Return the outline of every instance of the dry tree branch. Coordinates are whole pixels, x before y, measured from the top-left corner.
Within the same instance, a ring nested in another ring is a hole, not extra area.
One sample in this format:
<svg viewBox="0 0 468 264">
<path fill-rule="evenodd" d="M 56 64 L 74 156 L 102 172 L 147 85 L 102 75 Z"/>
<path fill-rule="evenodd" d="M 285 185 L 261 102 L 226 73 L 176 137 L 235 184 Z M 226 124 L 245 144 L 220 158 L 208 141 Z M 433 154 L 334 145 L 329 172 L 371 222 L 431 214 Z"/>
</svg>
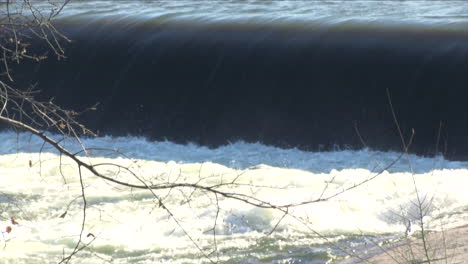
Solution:
<svg viewBox="0 0 468 264">
<path fill-rule="evenodd" d="M 281 216 L 268 234 L 272 234 L 286 217 L 291 217 L 301 223 L 310 231 L 322 238 L 329 240 L 311 228 L 305 220 L 291 214 L 291 208 L 309 204 L 328 201 L 344 193 L 359 187 L 381 175 L 384 171 L 394 165 L 401 157 L 399 157 L 389 165 L 372 176 L 336 192 L 326 195 L 330 185 L 334 180 L 328 181 L 317 198 L 295 203 L 278 204 L 255 197 L 256 190 L 262 188 L 276 188 L 271 186 L 262 186 L 251 183 L 240 183 L 241 179 L 250 169 L 239 172 L 233 179 L 226 181 L 222 178 L 220 182 L 211 184 L 203 183 L 210 177 L 200 177 L 195 183 L 179 182 L 181 174 L 174 180 L 163 181 L 150 184 L 130 168 L 119 164 L 109 163 L 92 164 L 88 157 L 88 150 L 81 141 L 80 135 L 96 135 L 75 119 L 80 113 L 63 109 L 52 102 L 42 102 L 35 99 L 36 92 L 31 88 L 24 91 L 11 87 L 9 83 L 14 81 L 11 74 L 10 63 L 20 63 L 23 59 L 42 60 L 48 56 L 31 54 L 28 48 L 30 39 L 38 38 L 43 41 L 59 60 L 65 57 L 65 51 L 60 41 L 70 41 L 51 24 L 51 20 L 61 12 L 69 0 L 65 0 L 62 5 L 55 6 L 47 16 L 30 0 L 23 0 L 14 3 L 8 0 L 6 4 L 7 20 L 0 20 L 0 47 L 3 55 L 1 59 L 7 81 L 0 80 L 0 121 L 4 122 L 10 126 L 29 132 L 38 137 L 51 146 L 60 153 L 60 172 L 65 182 L 65 177 L 61 167 L 62 163 L 62 157 L 69 157 L 77 167 L 81 191 L 80 197 L 83 202 L 82 215 L 79 237 L 71 253 L 62 257 L 61 263 L 69 263 L 72 258 L 81 251 L 85 249 L 97 238 L 90 233 L 93 238 L 88 242 L 84 243 L 84 238 L 88 207 L 83 176 L 85 170 L 92 175 L 114 185 L 133 189 L 148 190 L 154 198 L 155 204 L 165 211 L 203 256 L 211 263 L 215 263 L 219 260 L 216 228 L 221 208 L 219 202 L 221 198 L 231 199 L 257 208 L 272 209 L 281 212 Z M 216 254 L 216 260 L 200 246 L 166 204 L 163 198 L 155 193 L 159 190 L 169 190 L 167 197 L 173 189 L 182 192 L 188 204 L 196 190 L 215 198 L 216 214 L 213 225 L 213 241 Z M 120 172 L 129 173 L 138 183 L 127 182 L 105 174 L 99 171 L 100 166 L 112 166 Z M 77 140 L 81 147 L 81 151 L 73 152 L 65 147 L 60 140 L 53 139 L 47 132 L 55 132 L 60 134 L 65 138 L 72 138 Z M 242 186 L 250 188 L 250 194 L 232 191 L 232 187 Z M 189 196 L 184 194 L 188 188 Z M 60 216 L 65 216 L 68 210 L 68 209 Z M 78 156 L 84 153 L 84 157 Z"/>
<path fill-rule="evenodd" d="M 218 207 L 217 214 L 213 228 L 213 235 L 216 243 L 216 226 L 219 210 L 218 196 L 239 201 L 253 206 L 259 208 L 279 210 L 283 214 L 269 234 L 273 233 L 283 219 L 287 216 L 291 216 L 295 219 L 306 225 L 308 229 L 312 230 L 303 220 L 291 215 L 289 210 L 293 207 L 314 203 L 327 201 L 364 184 L 374 179 L 380 175 L 387 169 L 395 164 L 401 156 L 387 167 L 375 175 L 342 190 L 324 197 L 324 190 L 318 199 L 309 200 L 297 203 L 283 204 L 275 204 L 258 198 L 252 195 L 222 190 L 221 188 L 236 185 L 234 181 L 210 185 L 205 185 L 201 184 L 202 177 L 197 183 L 175 182 L 164 182 L 157 184 L 148 185 L 145 181 L 129 168 L 119 164 L 109 163 L 105 163 L 91 164 L 84 161 L 74 153 L 70 152 L 57 141 L 48 136 L 42 132 L 24 123 L 2 116 L 0 116 L 0 120 L 7 122 L 19 128 L 30 132 L 39 137 L 59 151 L 63 155 L 71 159 L 78 165 L 80 180 L 81 182 L 81 168 L 85 169 L 95 176 L 112 183 L 129 188 L 142 189 L 150 191 L 157 201 L 159 206 L 165 210 L 203 255 L 207 259 L 211 262 L 214 262 L 195 241 L 175 216 L 163 202 L 163 199 L 158 196 L 154 191 L 158 190 L 189 189 L 192 193 L 198 190 L 204 191 L 213 194 L 217 200 L 216 204 Z M 125 182 L 103 174 L 99 172 L 98 168 L 102 166 L 113 166 L 123 171 L 127 172 L 140 182 L 140 184 Z M 81 234 L 80 239 L 73 253 L 77 253 L 78 246 L 81 242 Z M 240 175 L 235 178 L 239 179 Z M 324 188 L 328 188 L 328 184 Z M 314 233 L 319 234 L 315 230 Z M 85 197 L 83 192 L 83 199 Z"/>
<path fill-rule="evenodd" d="M 385 248 L 371 240 L 372 243 L 396 263 L 439 263 L 439 261 L 444 261 L 448 263 L 448 257 L 446 239 L 442 224 L 442 241 L 433 238 L 429 230 L 429 222 L 424 218 L 430 215 L 433 209 L 435 196 L 422 193 L 417 183 L 411 159 L 409 153 L 409 149 L 415 137 L 415 132 L 413 128 L 407 142 L 400 126 L 399 122 L 392 100 L 389 89 L 386 90 L 387 98 L 392 117 L 402 144 L 403 154 L 408 163 L 411 180 L 415 198 L 408 203 L 409 209 L 409 213 L 406 206 L 400 205 L 399 208 L 404 213 L 391 212 L 403 220 L 408 223 L 405 237 L 399 239 L 398 243 L 389 248 Z M 416 224 L 419 228 L 416 232 L 416 236 L 412 236 L 411 225 Z M 442 123 L 440 123 L 437 139 L 436 148 L 436 153 L 438 153 L 437 148 L 439 144 L 440 134 Z M 433 243 L 440 243 L 442 248 L 438 248 Z M 415 208 L 415 212 L 410 211 Z"/>
<path fill-rule="evenodd" d="M 39 1 L 35 2 L 28 0 L 24 0 L 14 1 L 8 0 L 0 6 L 0 50 L 2 50 L 2 55 L 3 67 L 2 74 L 7 76 L 8 81 L 14 82 L 9 64 L 13 62 L 18 64 L 24 59 L 28 59 L 38 61 L 45 59 L 46 55 L 33 54 L 28 48 L 30 46 L 33 39 L 38 39 L 43 41 L 46 45 L 45 51 L 50 50 L 60 59 L 65 58 L 65 50 L 60 42 L 71 42 L 58 30 L 53 26 L 52 22 L 63 10 L 70 0 L 62 0 L 55 3 Z M 45 12 L 49 12 L 48 16 L 44 15 Z"/>
<path fill-rule="evenodd" d="M 254 191 L 250 194 L 229 191 L 234 186 L 244 186 L 256 189 L 268 187 L 236 182 L 251 169 L 243 170 L 235 176 L 233 180 L 223 181 L 211 184 L 203 184 L 203 181 L 214 176 L 203 177 L 199 175 L 198 181 L 194 183 L 184 182 L 178 182 L 182 174 L 178 175 L 175 181 L 166 181 L 148 184 L 129 167 L 112 163 L 103 163 L 93 164 L 87 160 L 87 149 L 81 144 L 82 149 L 76 152 L 72 152 L 62 145 L 60 140 L 55 140 L 44 132 L 51 129 L 60 132 L 64 137 L 79 138 L 76 129 L 82 130 L 87 134 L 93 135 L 91 131 L 86 130 L 86 128 L 75 120 L 77 113 L 65 110 L 50 102 L 39 102 L 34 99 L 35 92 L 21 92 L 14 89 L 4 83 L 0 83 L 0 87 L 5 91 L 3 98 L 4 110 L 0 116 L 0 120 L 12 126 L 29 132 L 40 138 L 46 143 L 50 145 L 60 153 L 60 159 L 64 156 L 70 158 L 78 167 L 80 180 L 82 184 L 82 169 L 107 182 L 132 189 L 147 190 L 151 192 L 159 207 L 163 208 L 205 258 L 212 262 L 211 253 L 207 254 L 189 234 L 182 224 L 164 203 L 164 197 L 159 197 L 154 191 L 159 190 L 181 190 L 188 189 L 190 194 L 187 198 L 190 202 L 190 198 L 197 190 L 211 194 L 216 198 L 217 213 L 214 221 L 213 232 L 215 248 L 217 244 L 216 235 L 216 228 L 219 211 L 219 197 L 231 199 L 260 208 L 278 210 L 283 214 L 269 233 L 273 233 L 286 216 L 292 216 L 295 220 L 303 221 L 290 213 L 291 208 L 330 200 L 344 193 L 359 187 L 376 178 L 393 165 L 402 157 L 400 156 L 386 167 L 372 176 L 352 185 L 325 196 L 331 182 L 327 182 L 318 198 L 295 203 L 277 204 L 257 198 Z M 124 172 L 128 173 L 140 183 L 130 183 L 102 173 L 98 169 L 103 166 L 112 166 L 118 169 L 118 173 Z M 82 240 L 84 227 L 86 220 L 86 198 L 83 185 L 82 199 L 84 203 L 82 229 L 77 243 L 71 254 L 63 258 L 63 261 L 69 261 L 73 255 L 84 249 Z M 41 125 L 44 131 L 34 128 L 33 125 Z M 17 114 L 10 117 L 12 111 Z M 19 120 L 12 118 L 19 115 Z M 24 123 L 29 120 L 32 125 Z M 85 154 L 84 158 L 79 156 L 79 154 Z M 32 115 L 26 109 L 31 109 Z M 7 107 L 7 103 L 12 106 Z"/>
</svg>

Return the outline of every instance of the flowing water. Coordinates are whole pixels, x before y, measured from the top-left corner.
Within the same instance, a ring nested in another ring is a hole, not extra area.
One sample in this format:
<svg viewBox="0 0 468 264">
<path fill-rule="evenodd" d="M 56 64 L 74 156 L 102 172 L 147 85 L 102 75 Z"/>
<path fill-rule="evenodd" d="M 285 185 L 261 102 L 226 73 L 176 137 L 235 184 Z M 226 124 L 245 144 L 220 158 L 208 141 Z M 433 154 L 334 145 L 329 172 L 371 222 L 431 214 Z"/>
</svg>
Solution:
<svg viewBox="0 0 468 264">
<path fill-rule="evenodd" d="M 39 86 L 66 106 L 75 107 L 100 99 L 107 114 L 92 114 L 84 119 L 102 118 L 91 125 L 104 131 L 98 138 L 83 138 L 81 143 L 50 134 L 82 159 L 93 164 L 100 164 L 99 171 L 108 176 L 130 184 L 139 184 L 141 179 L 150 184 L 195 184 L 219 187 L 222 192 L 251 196 L 278 206 L 330 198 L 325 201 L 291 207 L 285 217 L 281 210 L 256 207 L 238 200 L 189 187 L 163 189 L 152 192 L 113 184 L 82 171 L 83 189 L 76 164 L 33 135 L 5 130 L 0 131 L 0 222 L 1 238 L 0 263 L 54 263 L 73 250 L 83 227 L 83 242 L 95 241 L 75 256 L 72 263 L 284 263 L 327 263 L 341 260 L 347 256 L 376 252 L 377 245 L 404 237 L 409 220 L 417 230 L 418 196 L 428 210 L 424 219 L 428 229 L 438 230 L 468 223 L 468 161 L 446 160 L 442 155 L 426 157 L 402 153 L 398 135 L 392 148 L 377 144 L 363 149 L 361 142 L 351 145 L 356 135 L 352 125 L 349 131 L 338 126 L 357 119 L 350 112 L 371 123 L 363 126 L 363 131 L 371 133 L 366 139 L 371 143 L 385 141 L 394 127 L 385 98 L 366 96 L 386 85 L 408 85 L 402 95 L 410 97 L 414 87 L 428 88 L 423 102 L 444 101 L 439 105 L 408 113 L 401 121 L 423 122 L 423 117 L 447 120 L 448 153 L 458 146 L 456 158 L 467 153 L 464 145 L 466 105 L 463 72 L 468 18 L 468 1 L 77 1 L 71 3 L 59 18 L 59 23 L 77 42 L 91 40 L 81 46 L 91 63 L 82 63 L 73 50 L 65 67 L 43 63 Z M 340 34 L 367 32 L 362 39 L 347 35 L 356 49 L 343 54 L 350 66 L 330 77 L 326 69 L 340 67 L 340 60 L 326 52 L 323 78 L 316 85 L 326 92 L 318 99 L 299 100 L 303 92 L 290 98 L 287 94 L 309 87 L 309 73 L 292 74 L 296 59 L 302 68 L 310 53 L 289 55 L 287 46 L 305 49 L 309 32 L 321 34 L 323 29 L 339 32 L 335 40 L 314 47 L 326 51 L 325 44 L 344 42 Z M 400 81 L 390 84 L 377 72 L 380 82 L 351 71 L 354 64 L 368 71 L 376 66 L 375 58 L 359 64 L 361 55 L 380 56 L 375 47 L 386 44 L 399 49 L 395 56 L 404 69 L 384 68 L 390 77 Z M 181 58 L 190 52 L 204 54 L 216 45 L 207 47 L 201 39 L 213 24 L 223 31 L 217 37 L 228 43 L 218 70 L 209 64 L 207 73 L 197 64 Z M 341 105 L 348 103 L 346 98 L 328 96 L 326 90 L 341 89 L 370 107 L 355 112 Z M 252 66 L 247 73 L 239 70 L 250 66 L 229 57 L 229 51 L 236 51 L 242 61 L 245 52 L 269 62 Z M 405 71 L 417 65 L 415 76 L 425 76 L 431 82 L 406 82 Z M 146 34 L 156 28 L 187 27 L 180 31 L 162 31 L 148 38 Z M 159 89 L 149 85 L 149 75 L 169 79 L 158 84 Z M 112 60 L 106 49 L 114 53 L 117 76 L 105 61 Z M 274 62 L 286 73 L 280 76 L 265 65 Z M 327 151 L 301 146 L 306 141 L 312 144 L 323 143 Z M 424 64 L 411 64 L 412 55 L 436 70 L 425 72 Z M 168 72 L 186 67 L 194 74 L 179 75 Z M 86 198 L 86 222 L 83 226 L 83 190 Z M 169 58 L 167 64 L 156 64 L 167 59 L 164 54 L 184 54 Z M 453 88 L 456 93 L 445 97 L 437 95 Z M 289 100 L 277 100 L 276 88 Z M 226 108 L 215 115 L 209 106 Z M 108 164 L 117 164 L 133 171 L 138 179 L 128 171 Z M 270 102 L 258 95 L 272 93 Z M 389 124 L 382 128 L 376 124 L 384 119 Z M 93 81 L 97 87 L 87 88 L 86 81 Z M 231 87 L 230 82 L 239 77 L 242 81 Z M 186 83 L 193 83 L 195 92 L 185 87 Z M 119 107 L 137 114 L 119 113 Z M 316 109 L 315 121 L 307 114 Z M 410 101 L 417 108 L 428 105 Z M 171 50 L 173 43 L 185 49 Z M 320 100 L 328 102 L 324 113 Z M 433 133 L 425 143 L 436 141 Z M 236 38 L 223 33 L 236 31 Z M 443 67 L 453 67 L 454 76 Z M 157 50 L 158 41 L 167 46 Z M 339 83 L 340 76 L 351 82 Z M 424 43 L 421 47 L 402 45 Z M 371 116 L 375 108 L 382 113 Z M 62 88 L 47 90 L 48 85 Z M 417 128 L 417 136 L 426 132 Z M 448 62 L 437 60 L 449 56 Z M 161 72 L 148 72 L 155 67 Z M 199 81 L 196 74 L 206 76 Z M 13 226 L 11 216 L 19 224 Z M 221 185 L 235 181 L 226 188 Z M 273 83 L 261 78 L 273 78 Z M 246 49 L 235 48 L 247 44 Z M 274 144 L 283 140 L 288 144 Z M 295 37 L 280 41 L 285 36 Z"/>
<path fill-rule="evenodd" d="M 406 221 L 415 221 L 417 216 L 414 179 L 420 194 L 431 200 L 431 209 L 425 219 L 430 229 L 448 228 L 466 223 L 468 219 L 466 188 L 468 171 L 466 162 L 445 161 L 442 157 L 424 158 L 415 156 L 401 157 L 401 153 L 369 151 L 304 152 L 296 149 L 283 149 L 257 144 L 238 142 L 215 149 L 194 145 L 179 145 L 169 142 L 150 142 L 138 137 L 102 138 L 83 140 L 93 158 L 81 157 L 92 163 L 114 163 L 131 168 L 138 176 L 155 183 L 178 182 L 212 185 L 236 179 L 243 185 L 227 190 L 254 196 L 277 205 L 301 202 L 329 196 L 380 173 L 378 177 L 363 185 L 324 202 L 310 204 L 292 208 L 290 214 L 279 222 L 283 214 L 277 210 L 260 208 L 225 198 L 183 188 L 156 192 L 190 237 L 181 228 L 155 200 L 152 193 L 111 184 L 85 173 L 84 181 L 88 208 L 85 234 L 91 233 L 97 237 L 91 246 L 77 256 L 76 263 L 189 263 L 209 262 L 190 238 L 211 258 L 226 263 L 321 263 L 347 255 L 373 249 L 372 244 L 404 236 Z M 10 225 L 9 216 L 21 224 L 13 227 L 12 233 L 2 233 L 6 247 L 1 251 L 2 263 L 48 263 L 59 258 L 73 247 L 80 230 L 83 204 L 79 197 L 81 193 L 77 168 L 70 160 L 61 157 L 49 146 L 43 146 L 42 141 L 27 133 L 1 132 L 2 149 L 0 176 L 2 180 L 1 198 L 2 214 L 2 229 Z M 116 169 L 109 166 L 101 169 L 105 174 L 135 184 L 134 177 L 123 172 L 116 176 Z M 65 142 L 70 149 L 79 150 L 79 145 L 72 142 Z M 213 226 L 216 234 L 216 244 L 213 238 Z"/>
</svg>

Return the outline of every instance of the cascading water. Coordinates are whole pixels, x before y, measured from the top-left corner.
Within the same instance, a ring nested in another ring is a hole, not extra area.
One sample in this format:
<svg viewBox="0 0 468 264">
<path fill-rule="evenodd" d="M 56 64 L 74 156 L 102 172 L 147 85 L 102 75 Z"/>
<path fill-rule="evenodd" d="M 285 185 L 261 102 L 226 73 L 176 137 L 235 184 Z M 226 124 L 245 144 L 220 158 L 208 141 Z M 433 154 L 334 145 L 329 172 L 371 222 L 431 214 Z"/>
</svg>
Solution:
<svg viewBox="0 0 468 264">
<path fill-rule="evenodd" d="M 65 46 L 68 58 L 60 61 L 52 59 L 39 63 L 23 63 L 15 67 L 18 85 L 25 87 L 35 83 L 43 98 L 79 111 L 97 104 L 97 110 L 85 113 L 82 120 L 87 126 L 102 134 L 146 136 L 154 140 L 168 140 L 179 143 L 193 142 L 213 148 L 240 140 L 287 148 L 294 147 L 310 151 L 324 151 L 340 149 L 361 149 L 365 145 L 376 150 L 401 150 L 401 142 L 390 107 L 391 101 L 405 139 L 415 132 L 410 151 L 421 155 L 443 154 L 450 159 L 466 159 L 468 122 L 467 99 L 468 35 L 462 4 L 428 1 L 418 4 L 413 2 L 379 1 L 311 2 L 257 2 L 249 3 L 216 1 L 203 4 L 189 1 L 173 3 L 162 1 L 139 3 L 119 1 L 117 6 L 106 2 L 72 4 L 55 25 L 74 42 Z"/>
<path fill-rule="evenodd" d="M 189 200 L 183 191 L 157 191 L 181 225 L 173 221 L 148 191 L 122 188 L 85 174 L 88 209 L 86 230 L 97 239 L 72 261 L 80 263 L 208 263 L 210 258 L 221 263 L 321 263 L 373 249 L 370 240 L 376 243 L 404 236 L 407 220 L 414 221 L 415 182 L 420 193 L 434 198 L 427 219 L 433 229 L 454 227 L 468 223 L 467 170 L 468 92 L 468 2 L 452 1 L 86 1 L 70 3 L 56 22 L 56 26 L 74 42 L 65 45 L 67 60 L 17 64 L 12 70 L 18 86 L 36 83 L 43 99 L 54 97 L 54 101 L 65 107 L 80 110 L 99 103 L 96 110 L 84 114 L 80 120 L 99 133 L 97 138 L 83 138 L 82 144 L 89 148 L 87 159 L 94 164 L 111 162 L 130 167 L 146 180 L 193 183 L 202 179 L 211 184 L 236 178 L 241 184 L 230 192 L 252 193 L 246 186 L 259 186 L 256 197 L 278 204 L 298 203 L 338 192 L 377 174 L 372 181 L 335 197 L 329 201 L 294 207 L 290 217 L 282 218 L 281 211 L 258 208 L 222 197 L 217 202 L 222 210 L 218 210 L 210 196 L 195 192 Z M 2 130 L 0 136 L 0 226 L 3 231 L 13 216 L 18 223 L 10 233 L 3 232 L 4 249 L 0 251 L 0 263 L 48 263 L 60 260 L 64 251 L 73 249 L 80 230 L 82 211 L 81 191 L 76 166 L 33 135 Z M 415 133 L 408 155 L 402 153 L 401 141 L 390 107 L 390 98 L 405 140 Z M 71 139 L 60 142 L 74 151 L 79 151 L 80 145 Z"/>
</svg>

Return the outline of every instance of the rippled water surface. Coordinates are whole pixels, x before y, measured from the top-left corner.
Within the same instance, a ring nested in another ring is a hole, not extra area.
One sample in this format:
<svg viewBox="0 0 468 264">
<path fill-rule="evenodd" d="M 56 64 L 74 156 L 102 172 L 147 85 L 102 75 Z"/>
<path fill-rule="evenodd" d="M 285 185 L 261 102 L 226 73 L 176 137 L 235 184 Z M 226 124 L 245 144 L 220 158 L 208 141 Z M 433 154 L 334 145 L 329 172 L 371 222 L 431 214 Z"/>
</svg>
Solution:
<svg viewBox="0 0 468 264">
<path fill-rule="evenodd" d="M 170 16 L 181 19 L 198 18 L 213 20 L 260 19 L 269 20 L 324 20 L 337 21 L 351 19 L 369 21 L 382 19 L 399 21 L 404 20 L 431 23 L 442 21 L 451 22 L 468 20 L 468 3 L 464 1 L 379 1 L 375 0 L 367 1 L 354 0 L 336 1 L 266 1 L 262 0 L 252 1 L 182 1 L 78 1 L 71 4 L 67 9 L 64 15 L 101 14 L 99 15 L 114 14 L 145 17 Z"/>
</svg>

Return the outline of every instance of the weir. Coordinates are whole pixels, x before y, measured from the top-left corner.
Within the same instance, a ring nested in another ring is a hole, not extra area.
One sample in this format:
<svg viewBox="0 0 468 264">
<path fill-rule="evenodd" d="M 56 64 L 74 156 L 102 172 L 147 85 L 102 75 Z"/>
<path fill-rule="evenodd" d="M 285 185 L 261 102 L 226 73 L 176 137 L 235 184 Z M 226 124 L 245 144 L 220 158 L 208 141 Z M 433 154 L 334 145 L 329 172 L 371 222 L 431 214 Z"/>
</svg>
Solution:
<svg viewBox="0 0 468 264">
<path fill-rule="evenodd" d="M 58 61 L 52 58 L 38 63 L 24 63 L 13 68 L 18 83 L 24 87 L 36 81 L 44 99 L 54 98 L 55 102 L 65 107 L 80 110 L 98 103 L 97 110 L 85 113 L 81 118 L 84 123 L 101 134 L 124 135 L 139 135 L 158 140 L 165 139 L 181 143 L 193 142 L 212 147 L 239 140 L 316 151 L 369 147 L 373 149 L 402 151 L 403 147 L 390 107 L 389 93 L 400 128 L 407 143 L 415 131 L 409 152 L 431 156 L 439 152 L 452 159 L 466 159 L 468 155 L 468 37 L 467 31 L 424 25 L 407 27 L 403 25 L 377 26 L 356 23 L 328 25 L 317 23 L 263 23 L 183 21 L 170 22 L 156 19 L 85 16 L 65 19 L 58 22 L 57 27 L 74 42 L 65 46 L 68 59 Z"/>
</svg>

